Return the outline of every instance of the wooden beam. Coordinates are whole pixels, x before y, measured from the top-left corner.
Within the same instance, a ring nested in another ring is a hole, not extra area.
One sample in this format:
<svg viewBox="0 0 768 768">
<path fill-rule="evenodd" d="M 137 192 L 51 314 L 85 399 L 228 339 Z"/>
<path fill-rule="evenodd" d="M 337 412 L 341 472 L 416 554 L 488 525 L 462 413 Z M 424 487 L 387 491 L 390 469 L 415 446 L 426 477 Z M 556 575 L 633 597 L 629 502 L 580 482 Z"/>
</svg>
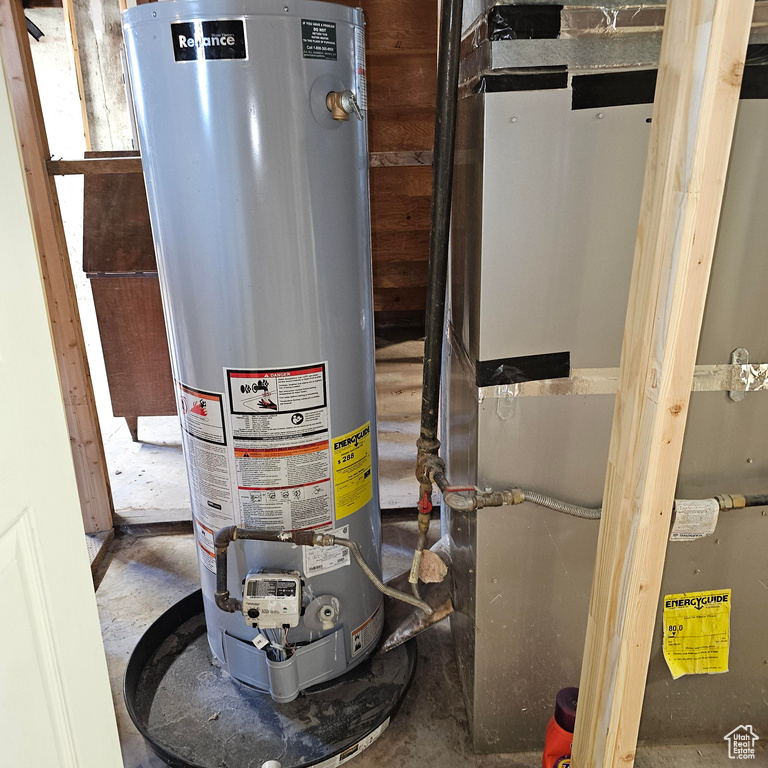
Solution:
<svg viewBox="0 0 768 768">
<path fill-rule="evenodd" d="M 433 161 L 433 151 L 398 151 L 396 152 L 372 152 L 369 156 L 369 167 L 397 167 L 420 166 L 431 166 Z"/>
<path fill-rule="evenodd" d="M 47 167 L 49 175 L 54 176 L 81 175 L 90 175 L 132 173 L 142 173 L 141 157 L 129 158 L 91 158 L 71 160 L 47 160 Z"/>
<path fill-rule="evenodd" d="M 65 27 L 70 43 L 71 58 L 75 73 L 81 110 L 84 138 L 86 151 L 91 149 L 90 133 L 85 95 L 84 83 L 77 31 L 76 21 L 73 4 L 73 0 L 63 0 Z"/>
<path fill-rule="evenodd" d="M 699 338 L 738 102 L 753 5 L 750 0 L 670 0 L 667 8 L 622 355 L 589 615 L 573 753 L 573 768 L 605 768 L 633 765 L 673 502 Z"/>
<path fill-rule="evenodd" d="M 107 470 L 71 270 L 54 178 L 48 175 L 46 163 L 49 151 L 21 0 L 0 0 L 0 52 L 2 56 L 25 168 L 30 209 L 34 225 L 62 391 L 86 533 L 112 529 L 112 503 Z"/>
<path fill-rule="evenodd" d="M 91 158 L 71 160 L 58 160 L 48 159 L 47 164 L 48 173 L 53 176 L 129 173 L 142 173 L 141 158 Z M 430 166 L 432 162 L 432 151 L 414 151 L 412 152 L 391 152 L 371 153 L 369 159 L 369 167 L 401 167 Z"/>
</svg>

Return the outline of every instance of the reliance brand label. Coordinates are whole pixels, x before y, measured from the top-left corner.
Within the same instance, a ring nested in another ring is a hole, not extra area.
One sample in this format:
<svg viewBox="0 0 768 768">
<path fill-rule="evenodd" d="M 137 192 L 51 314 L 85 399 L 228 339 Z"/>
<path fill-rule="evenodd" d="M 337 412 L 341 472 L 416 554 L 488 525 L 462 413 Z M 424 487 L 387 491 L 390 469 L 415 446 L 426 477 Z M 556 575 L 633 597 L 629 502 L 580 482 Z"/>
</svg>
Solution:
<svg viewBox="0 0 768 768">
<path fill-rule="evenodd" d="M 247 59 L 244 25 L 243 20 L 209 20 L 205 21 L 179 22 L 171 24 L 171 30 L 175 61 L 183 61 L 222 59 Z"/>
</svg>

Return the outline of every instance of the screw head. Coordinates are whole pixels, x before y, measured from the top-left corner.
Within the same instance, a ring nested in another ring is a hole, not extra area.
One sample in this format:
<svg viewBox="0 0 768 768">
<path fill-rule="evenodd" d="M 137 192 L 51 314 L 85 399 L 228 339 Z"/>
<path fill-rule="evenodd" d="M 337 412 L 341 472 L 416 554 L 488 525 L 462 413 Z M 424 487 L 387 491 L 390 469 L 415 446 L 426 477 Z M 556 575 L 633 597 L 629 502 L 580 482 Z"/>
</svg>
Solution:
<svg viewBox="0 0 768 768">
<path fill-rule="evenodd" d="M 598 113 L 597 113 L 596 117 L 601 120 L 602 119 L 604 118 L 604 113 L 600 112 Z"/>
</svg>

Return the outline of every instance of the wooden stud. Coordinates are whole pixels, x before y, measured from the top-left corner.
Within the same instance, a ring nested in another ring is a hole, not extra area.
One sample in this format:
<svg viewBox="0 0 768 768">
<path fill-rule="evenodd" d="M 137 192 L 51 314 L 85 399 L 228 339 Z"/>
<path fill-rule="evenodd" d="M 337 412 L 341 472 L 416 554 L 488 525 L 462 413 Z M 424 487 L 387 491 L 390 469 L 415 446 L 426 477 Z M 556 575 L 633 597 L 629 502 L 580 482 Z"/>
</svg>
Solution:
<svg viewBox="0 0 768 768">
<path fill-rule="evenodd" d="M 49 175 L 54 176 L 79 175 L 122 174 L 142 173 L 141 157 L 117 157 L 115 158 L 91 158 L 72 160 L 47 160 L 47 167 Z"/>
<path fill-rule="evenodd" d="M 21 0 L 0 0 L 0 44 L 26 175 L 26 181 L 49 314 L 83 515 L 86 532 L 91 533 L 112 529 L 112 503 L 107 469 L 71 270 L 54 178 L 48 175 L 46 163 L 49 151 Z"/>
<path fill-rule="evenodd" d="M 573 768 L 606 768 L 633 764 L 691 386 L 728 163 L 753 8 L 750 0 L 670 0 L 667 9 L 622 355 L 590 607 L 573 753 Z"/>
<path fill-rule="evenodd" d="M 47 163 L 48 173 L 53 176 L 129 173 L 142 173 L 142 167 L 140 157 L 125 157 L 123 158 L 91 158 L 72 160 L 57 160 L 49 159 Z M 412 152 L 389 152 L 371 153 L 369 157 L 369 164 L 371 168 L 386 167 L 406 167 L 431 166 L 433 153 L 429 151 L 414 151 Z"/>
<path fill-rule="evenodd" d="M 76 78 L 82 116 L 85 145 L 86 152 L 91 149 L 90 129 L 88 122 L 84 85 L 78 39 L 75 14 L 72 0 L 62 0 L 64 12 L 65 27 L 70 41 L 70 49 L 72 56 L 72 61 Z"/>
</svg>

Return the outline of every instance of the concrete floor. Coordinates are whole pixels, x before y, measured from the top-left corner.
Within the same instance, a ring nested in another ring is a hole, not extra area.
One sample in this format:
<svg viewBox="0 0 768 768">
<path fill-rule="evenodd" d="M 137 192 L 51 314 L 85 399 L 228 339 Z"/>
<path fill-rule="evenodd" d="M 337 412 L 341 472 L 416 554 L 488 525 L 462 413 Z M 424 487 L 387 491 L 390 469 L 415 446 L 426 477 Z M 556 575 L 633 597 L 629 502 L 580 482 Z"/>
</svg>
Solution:
<svg viewBox="0 0 768 768">
<path fill-rule="evenodd" d="M 106 572 L 97 592 L 97 597 L 124 759 L 125 768 L 161 768 L 165 765 L 151 753 L 129 719 L 122 697 L 122 678 L 131 651 L 149 624 L 176 601 L 199 587 L 193 535 L 149 535 L 121 534 L 116 538 L 102 567 Z M 358 768 L 414 768 L 444 768 L 449 765 L 470 768 L 537 768 L 542 764 L 539 752 L 510 755 L 475 755 L 470 750 L 465 709 L 447 621 L 443 622 L 419 638 L 419 664 L 414 682 L 399 713 L 383 736 L 350 764 Z M 639 768 L 685 767 L 718 768 L 729 764 L 725 742 L 713 745 L 640 748 L 635 765 Z M 409 563 L 409 549 L 413 544 L 415 526 L 410 523 L 384 522 L 384 566 L 388 576 L 405 570 Z M 758 742 L 760 748 L 754 765 L 768 765 L 768 751 L 765 744 Z"/>
</svg>

